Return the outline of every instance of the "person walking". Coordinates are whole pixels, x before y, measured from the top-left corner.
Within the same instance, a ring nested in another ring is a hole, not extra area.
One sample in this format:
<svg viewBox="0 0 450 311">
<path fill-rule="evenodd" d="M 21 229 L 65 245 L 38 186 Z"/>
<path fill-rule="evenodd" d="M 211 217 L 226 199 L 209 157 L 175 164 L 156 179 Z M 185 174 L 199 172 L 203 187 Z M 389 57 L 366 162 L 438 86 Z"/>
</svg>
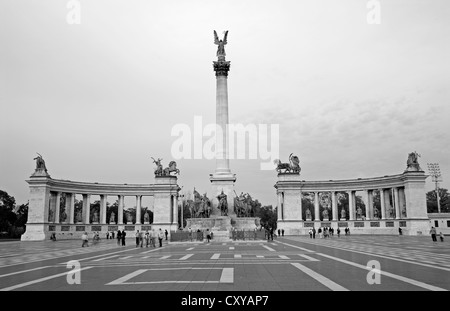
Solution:
<svg viewBox="0 0 450 311">
<path fill-rule="evenodd" d="M 117 245 L 121 246 L 119 245 L 121 245 L 121 232 L 119 229 L 117 232 Z"/>
<path fill-rule="evenodd" d="M 443 242 L 444 242 L 444 234 L 441 232 L 440 231 L 439 238 L 440 236 L 440 241 Z"/>
<path fill-rule="evenodd" d="M 159 247 L 162 247 L 162 241 L 164 237 L 164 235 L 160 227 L 158 234 L 159 243 Z"/>
<path fill-rule="evenodd" d="M 399 226 L 398 232 L 399 230 L 399 234 L 401 237 L 402 233 L 402 230 Z"/>
<path fill-rule="evenodd" d="M 89 246 L 88 241 L 88 237 L 87 232 L 84 232 L 81 237 L 82 241 L 83 241 L 82 246 L 82 247 L 86 247 L 84 246 L 88 247 Z"/>
<path fill-rule="evenodd" d="M 209 243 L 211 239 L 211 237 L 209 229 L 208 228 L 206 233 L 207 235 L 207 243 Z"/>
<path fill-rule="evenodd" d="M 167 228 L 164 233 L 165 233 L 165 239 L 167 242 L 168 238 L 168 233 Z"/>
<path fill-rule="evenodd" d="M 146 248 L 148 248 L 148 247 L 150 240 L 150 235 L 147 229 L 145 235 Z"/>
<path fill-rule="evenodd" d="M 270 231 L 270 237 L 273 242 L 274 233 L 274 230 L 271 226 Z"/>
<path fill-rule="evenodd" d="M 280 229 L 276 230 L 278 231 L 278 236 L 282 235 L 281 234 L 281 230 Z"/>
<path fill-rule="evenodd" d="M 284 236 L 284 229 L 282 229 L 281 231 L 283 238 Z"/>
<path fill-rule="evenodd" d="M 433 227 L 432 226 L 430 232 L 432 239 L 432 241 L 435 242 L 437 241 L 436 236 L 436 229 Z"/>
<path fill-rule="evenodd" d="M 318 234 L 319 238 L 322 238 L 322 231 L 321 226 L 318 230 Z"/>
<path fill-rule="evenodd" d="M 312 232 L 313 234 L 312 229 L 309 229 L 309 232 L 308 232 L 311 239 L 312 239 Z"/>
<path fill-rule="evenodd" d="M 313 227 L 312 231 L 313 235 L 313 239 L 315 239 L 316 231 L 317 230 Z"/>
<path fill-rule="evenodd" d="M 152 247 L 156 247 L 155 243 L 157 235 L 157 234 L 153 228 L 150 234 L 151 241 L 151 245 Z"/>
<path fill-rule="evenodd" d="M 122 246 L 126 246 L 125 240 L 126 238 L 126 233 L 124 229 L 123 229 L 121 233 L 121 236 Z"/>
<path fill-rule="evenodd" d="M 108 230 L 106 234 L 106 239 L 108 240 L 110 236 L 110 234 Z"/>
<path fill-rule="evenodd" d="M 138 229 L 135 234 L 136 246 L 137 247 L 139 247 L 140 243 L 140 234 Z"/>
<path fill-rule="evenodd" d="M 337 235 L 339 239 L 340 236 L 340 228 L 337 228 Z"/>
</svg>

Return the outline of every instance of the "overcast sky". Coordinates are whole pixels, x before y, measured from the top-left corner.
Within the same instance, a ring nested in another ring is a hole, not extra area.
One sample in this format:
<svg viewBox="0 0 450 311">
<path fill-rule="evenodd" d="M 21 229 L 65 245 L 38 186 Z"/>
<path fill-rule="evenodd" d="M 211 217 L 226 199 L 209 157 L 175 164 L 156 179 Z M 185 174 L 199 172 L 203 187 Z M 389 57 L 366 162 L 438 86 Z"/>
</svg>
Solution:
<svg viewBox="0 0 450 311">
<path fill-rule="evenodd" d="M 300 158 L 302 180 L 350 179 L 399 174 L 405 170 L 408 153 L 418 151 L 421 167 L 427 172 L 427 162 L 440 162 L 444 188 L 450 187 L 450 121 L 450 2 L 446 0 L 380 0 L 380 24 L 368 24 L 367 0 L 215 1 L 81 0 L 81 24 L 68 24 L 67 16 L 71 11 L 66 0 L 1 0 L 0 5 L 0 188 L 16 198 L 18 204 L 28 201 L 28 186 L 25 181 L 34 172 L 36 151 L 42 154 L 52 178 L 78 181 L 116 183 L 154 183 L 154 167 L 150 156 L 163 158 L 163 165 L 176 160 L 181 173 L 179 184 L 186 191 L 211 192 L 209 178 L 215 167 L 215 160 L 177 160 L 172 158 L 171 147 L 176 138 L 171 136 L 171 129 L 181 122 L 193 127 L 194 116 L 202 116 L 204 124 L 215 122 L 215 77 L 211 62 L 216 59 L 213 30 L 222 36 L 224 30 L 229 30 L 226 52 L 231 65 L 228 80 L 230 122 L 248 124 L 280 124 L 280 159 L 286 163 L 291 152 Z M 260 160 L 231 160 L 231 169 L 236 175 L 236 192 L 248 192 L 264 204 L 276 204 L 276 171 L 260 171 Z M 426 190 L 434 189 L 429 177 Z"/>
</svg>

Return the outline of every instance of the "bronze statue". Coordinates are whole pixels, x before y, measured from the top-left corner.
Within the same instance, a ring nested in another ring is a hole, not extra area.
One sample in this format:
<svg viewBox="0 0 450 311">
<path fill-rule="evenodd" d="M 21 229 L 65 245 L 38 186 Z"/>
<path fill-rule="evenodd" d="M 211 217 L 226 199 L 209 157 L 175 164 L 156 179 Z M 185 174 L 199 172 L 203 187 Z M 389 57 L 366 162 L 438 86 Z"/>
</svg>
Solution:
<svg viewBox="0 0 450 311">
<path fill-rule="evenodd" d="M 377 208 L 374 208 L 373 212 L 375 220 L 376 219 L 380 218 L 379 217 L 379 212 Z"/>
<path fill-rule="evenodd" d="M 361 207 L 358 207 L 357 210 L 357 219 L 360 218 L 362 218 L 362 211 Z"/>
<path fill-rule="evenodd" d="M 110 218 L 110 223 L 115 223 L 115 214 L 116 213 L 112 212 Z"/>
<path fill-rule="evenodd" d="M 159 160 L 155 160 L 152 156 L 153 161 L 157 166 L 154 172 L 155 176 L 171 176 L 171 173 L 174 172 L 174 173 L 179 175 L 180 172 L 179 169 L 177 169 L 175 161 L 171 161 L 169 164 L 169 166 L 164 169 L 163 170 L 163 166 L 161 162 L 163 160 L 160 158 L 157 159 Z"/>
<path fill-rule="evenodd" d="M 277 166 L 276 169 L 278 173 L 282 173 L 282 171 L 280 170 L 284 170 L 283 174 L 284 173 L 288 173 L 299 174 L 301 170 L 301 169 L 299 165 L 299 158 L 291 153 L 289 157 L 289 163 L 283 163 L 278 159 L 274 160 L 274 164 L 278 165 Z"/>
<path fill-rule="evenodd" d="M 228 208 L 227 199 L 227 195 L 225 194 L 224 193 L 222 189 L 221 195 L 220 193 L 218 197 L 217 195 L 218 202 L 219 200 L 218 208 L 220 209 L 222 217 L 223 216 L 227 216 Z"/>
<path fill-rule="evenodd" d="M 420 171 L 422 170 L 418 162 L 418 157 L 420 157 L 420 153 L 419 155 L 416 151 L 409 153 L 407 161 L 407 171 Z"/>
<path fill-rule="evenodd" d="M 327 220 L 329 220 L 329 215 L 328 210 L 329 209 L 325 208 L 324 209 L 322 212 L 322 216 L 324 221 Z"/>
<path fill-rule="evenodd" d="M 144 221 L 145 223 L 149 222 L 149 215 L 147 210 L 144 215 Z"/>
<path fill-rule="evenodd" d="M 32 160 L 36 160 L 36 170 L 44 170 L 46 173 L 47 171 L 44 159 L 43 158 L 38 152 L 37 154 L 39 155 Z"/>
<path fill-rule="evenodd" d="M 311 212 L 309 208 L 307 208 L 305 212 L 306 218 L 308 220 L 312 219 L 311 218 Z"/>
<path fill-rule="evenodd" d="M 341 211 L 341 220 L 346 220 L 346 212 L 344 208 L 342 208 Z"/>
<path fill-rule="evenodd" d="M 225 57 L 226 55 L 224 46 L 227 44 L 227 39 L 228 31 L 225 31 L 223 40 L 219 40 L 218 36 L 216 31 L 214 29 L 214 44 L 218 45 L 217 56 L 220 59 L 225 60 Z"/>
</svg>

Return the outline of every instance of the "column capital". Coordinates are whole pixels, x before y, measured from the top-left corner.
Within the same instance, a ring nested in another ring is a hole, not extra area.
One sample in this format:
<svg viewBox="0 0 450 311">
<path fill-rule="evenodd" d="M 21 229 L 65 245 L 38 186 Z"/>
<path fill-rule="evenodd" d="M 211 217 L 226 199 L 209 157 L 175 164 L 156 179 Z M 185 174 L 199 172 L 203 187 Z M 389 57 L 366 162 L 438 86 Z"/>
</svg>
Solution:
<svg viewBox="0 0 450 311">
<path fill-rule="evenodd" d="M 213 61 L 213 64 L 214 70 L 216 73 L 216 77 L 221 76 L 227 77 L 228 76 L 228 72 L 230 68 L 230 61 L 224 61 L 220 60 L 218 61 Z"/>
</svg>

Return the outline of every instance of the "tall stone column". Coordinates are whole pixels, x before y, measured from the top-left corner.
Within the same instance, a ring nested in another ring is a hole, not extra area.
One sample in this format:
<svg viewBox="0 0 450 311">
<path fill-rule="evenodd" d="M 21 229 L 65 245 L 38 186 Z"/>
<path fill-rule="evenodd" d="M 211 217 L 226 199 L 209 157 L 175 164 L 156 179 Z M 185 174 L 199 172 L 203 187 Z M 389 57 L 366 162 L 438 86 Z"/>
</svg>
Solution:
<svg viewBox="0 0 450 311">
<path fill-rule="evenodd" d="M 123 218 L 124 200 L 124 196 L 122 195 L 117 196 L 119 197 L 118 215 L 118 225 L 123 225 Z"/>
<path fill-rule="evenodd" d="M 228 126 L 229 122 L 228 115 L 228 93 L 227 84 L 228 74 L 230 66 L 230 62 L 225 60 L 225 56 L 221 56 L 218 60 L 213 62 L 213 65 L 216 77 L 216 168 L 214 174 L 210 174 L 210 180 L 212 184 L 212 216 L 220 216 L 221 214 L 217 207 L 219 203 L 217 197 L 222 191 L 227 195 L 228 211 L 229 216 L 235 215 L 234 208 L 234 199 L 235 195 L 234 190 L 234 183 L 236 180 L 235 174 L 232 174 L 229 164 Z"/>
<path fill-rule="evenodd" d="M 382 220 L 386 219 L 385 202 L 385 196 L 384 189 L 382 188 L 380 189 L 379 190 L 380 196 L 380 200 L 381 218 Z"/>
<path fill-rule="evenodd" d="M 84 224 L 90 224 L 90 194 L 83 194 L 83 210 L 82 214 L 84 217 Z"/>
<path fill-rule="evenodd" d="M 66 193 L 66 206 L 67 222 L 70 224 L 74 224 L 75 203 L 75 193 Z"/>
<path fill-rule="evenodd" d="M 369 220 L 373 218 L 373 190 L 368 190 L 368 206 L 367 219 Z"/>
<path fill-rule="evenodd" d="M 349 219 L 350 221 L 354 220 L 354 191 L 348 191 L 349 203 Z"/>
<path fill-rule="evenodd" d="M 314 206 L 315 210 L 314 221 L 320 221 L 320 215 L 319 198 L 319 192 L 314 192 Z"/>
<path fill-rule="evenodd" d="M 332 219 L 333 221 L 337 221 L 338 219 L 338 211 L 337 200 L 336 191 L 332 191 L 331 193 L 332 199 Z"/>
<path fill-rule="evenodd" d="M 395 214 L 395 219 L 400 219 L 400 211 L 399 194 L 398 187 L 395 187 L 394 190 L 394 196 Z"/>
<path fill-rule="evenodd" d="M 136 198 L 136 217 L 135 224 L 141 224 L 141 200 L 142 196 L 141 195 L 137 195 Z"/>
<path fill-rule="evenodd" d="M 363 191 L 364 195 L 365 212 L 365 216 L 367 220 L 370 220 L 370 216 L 369 199 L 370 201 L 369 194 L 369 190 L 365 190 Z"/>
<path fill-rule="evenodd" d="M 61 192 L 56 192 L 55 195 L 55 210 L 54 223 L 60 223 L 60 208 Z"/>
<path fill-rule="evenodd" d="M 404 211 L 406 213 L 405 191 L 404 188 L 399 188 L 399 200 L 400 218 L 401 218 L 407 217 L 407 213 L 406 215 L 404 215 Z"/>
<path fill-rule="evenodd" d="M 107 223 L 106 219 L 107 215 L 107 195 L 101 195 L 100 198 L 100 222 L 101 224 L 105 224 Z"/>
</svg>

